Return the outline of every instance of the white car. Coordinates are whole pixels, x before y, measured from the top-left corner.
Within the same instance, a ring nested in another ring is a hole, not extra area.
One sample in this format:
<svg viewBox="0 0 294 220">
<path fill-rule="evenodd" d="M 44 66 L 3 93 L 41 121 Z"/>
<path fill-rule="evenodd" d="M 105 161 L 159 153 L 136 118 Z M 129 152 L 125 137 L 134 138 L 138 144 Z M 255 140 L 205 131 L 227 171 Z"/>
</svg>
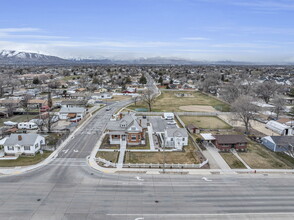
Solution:
<svg viewBox="0 0 294 220">
<path fill-rule="evenodd" d="M 170 125 L 175 125 L 176 123 L 176 121 L 172 120 L 170 121 L 168 121 L 167 124 Z"/>
</svg>

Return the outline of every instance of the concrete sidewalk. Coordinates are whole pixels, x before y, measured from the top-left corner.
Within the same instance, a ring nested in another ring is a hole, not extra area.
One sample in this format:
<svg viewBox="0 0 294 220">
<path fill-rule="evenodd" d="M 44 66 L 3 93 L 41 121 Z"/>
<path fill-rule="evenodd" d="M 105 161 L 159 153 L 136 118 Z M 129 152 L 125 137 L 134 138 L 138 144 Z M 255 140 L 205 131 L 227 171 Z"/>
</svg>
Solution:
<svg viewBox="0 0 294 220">
<path fill-rule="evenodd" d="M 247 169 L 251 169 L 251 168 L 238 154 L 235 149 L 232 149 L 231 151 L 244 165 Z"/>
<path fill-rule="evenodd" d="M 120 148 L 120 150 L 117 168 L 122 168 L 123 166 L 124 159 L 126 148 L 126 141 L 121 141 Z"/>
<path fill-rule="evenodd" d="M 215 147 L 210 145 L 206 147 L 206 148 L 208 152 L 213 158 L 219 167 L 220 169 L 225 170 L 231 170 L 231 169 L 226 162 L 221 156 L 219 153 L 218 149 Z"/>
</svg>

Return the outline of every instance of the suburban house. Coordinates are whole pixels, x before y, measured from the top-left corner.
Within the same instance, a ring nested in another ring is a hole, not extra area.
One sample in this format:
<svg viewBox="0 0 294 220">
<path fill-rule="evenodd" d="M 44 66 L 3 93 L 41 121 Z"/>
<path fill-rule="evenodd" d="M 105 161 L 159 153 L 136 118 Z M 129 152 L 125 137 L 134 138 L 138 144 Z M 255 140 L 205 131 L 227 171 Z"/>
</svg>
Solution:
<svg viewBox="0 0 294 220">
<path fill-rule="evenodd" d="M 111 99 L 113 97 L 111 93 L 98 93 L 100 94 L 95 94 L 95 97 L 98 99 Z"/>
<path fill-rule="evenodd" d="M 125 140 L 127 145 L 136 145 L 145 144 L 146 133 L 147 125 L 147 121 L 144 119 L 138 119 L 134 114 L 130 113 L 122 117 L 122 115 L 121 115 L 119 120 L 115 121 L 110 121 L 106 127 L 106 131 L 109 135 L 110 144 L 121 144 Z"/>
<path fill-rule="evenodd" d="M 230 151 L 230 149 L 234 149 L 238 151 L 244 151 L 247 149 L 247 145 L 248 141 L 247 141 L 245 136 L 243 135 L 212 135 L 216 138 L 215 139 L 213 142 L 213 143 L 219 150 L 224 151 Z"/>
<path fill-rule="evenodd" d="M 289 136 L 293 135 L 293 128 L 291 126 L 281 123 L 280 122 L 271 120 L 272 121 L 270 121 L 266 124 L 266 128 L 267 128 L 281 135 Z"/>
<path fill-rule="evenodd" d="M 87 101 L 85 100 L 65 100 L 67 101 L 62 101 L 61 103 L 61 107 L 71 108 L 74 107 L 85 107 L 87 103 Z"/>
<path fill-rule="evenodd" d="M 4 147 L 4 151 L 6 155 L 21 155 L 19 154 L 35 155 L 41 148 L 41 147 L 45 145 L 45 138 L 42 136 L 38 134 L 11 134 L 6 140 L 3 145 Z"/>
<path fill-rule="evenodd" d="M 65 120 L 75 118 L 81 118 L 81 119 L 85 116 L 86 112 L 86 109 L 82 107 L 62 107 L 60 111 L 59 112 L 59 117 L 61 120 Z"/>
<path fill-rule="evenodd" d="M 293 150 L 294 144 L 294 136 L 268 136 L 261 138 L 262 144 L 269 149 L 275 152 L 282 152 L 290 150 Z"/>
<path fill-rule="evenodd" d="M 170 129 L 166 129 L 164 134 L 165 142 L 165 146 L 163 147 L 170 148 L 174 148 L 178 150 L 182 150 L 183 146 L 187 146 L 188 144 L 188 134 L 186 129 L 184 128 L 168 128 Z"/>
<path fill-rule="evenodd" d="M 48 104 L 47 100 L 35 99 L 30 99 L 32 100 L 28 100 L 27 105 L 28 108 L 31 109 L 38 109 L 44 107 L 42 106 L 47 106 L 47 102 Z"/>
</svg>

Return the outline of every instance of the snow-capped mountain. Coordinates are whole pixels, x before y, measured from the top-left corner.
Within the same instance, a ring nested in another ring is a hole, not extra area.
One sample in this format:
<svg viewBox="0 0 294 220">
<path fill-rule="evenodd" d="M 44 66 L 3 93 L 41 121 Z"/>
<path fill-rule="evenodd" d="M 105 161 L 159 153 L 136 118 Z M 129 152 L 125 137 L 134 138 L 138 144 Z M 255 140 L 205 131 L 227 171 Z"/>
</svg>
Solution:
<svg viewBox="0 0 294 220">
<path fill-rule="evenodd" d="M 14 64 L 23 63 L 37 63 L 35 64 L 42 63 L 60 63 L 67 62 L 67 60 L 54 56 L 50 56 L 37 53 L 22 52 L 11 50 L 3 50 L 1 51 L 0 52 L 0 63 L 5 64 L 11 64 L 16 63 Z"/>
</svg>

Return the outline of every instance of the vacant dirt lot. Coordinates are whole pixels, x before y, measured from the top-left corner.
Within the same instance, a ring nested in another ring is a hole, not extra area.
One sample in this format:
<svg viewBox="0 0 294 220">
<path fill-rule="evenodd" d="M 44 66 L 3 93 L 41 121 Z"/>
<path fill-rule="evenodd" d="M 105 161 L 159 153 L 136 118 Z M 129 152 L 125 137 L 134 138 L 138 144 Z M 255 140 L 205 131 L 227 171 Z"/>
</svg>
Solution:
<svg viewBox="0 0 294 220">
<path fill-rule="evenodd" d="M 181 116 L 182 121 L 187 125 L 192 123 L 193 124 L 201 128 L 206 129 L 231 129 L 231 126 L 226 123 L 217 117 L 207 116 Z"/>
<path fill-rule="evenodd" d="M 201 112 L 216 112 L 218 111 L 211 106 L 197 105 L 189 105 L 187 106 L 180 106 L 179 109 L 184 111 Z"/>
</svg>

